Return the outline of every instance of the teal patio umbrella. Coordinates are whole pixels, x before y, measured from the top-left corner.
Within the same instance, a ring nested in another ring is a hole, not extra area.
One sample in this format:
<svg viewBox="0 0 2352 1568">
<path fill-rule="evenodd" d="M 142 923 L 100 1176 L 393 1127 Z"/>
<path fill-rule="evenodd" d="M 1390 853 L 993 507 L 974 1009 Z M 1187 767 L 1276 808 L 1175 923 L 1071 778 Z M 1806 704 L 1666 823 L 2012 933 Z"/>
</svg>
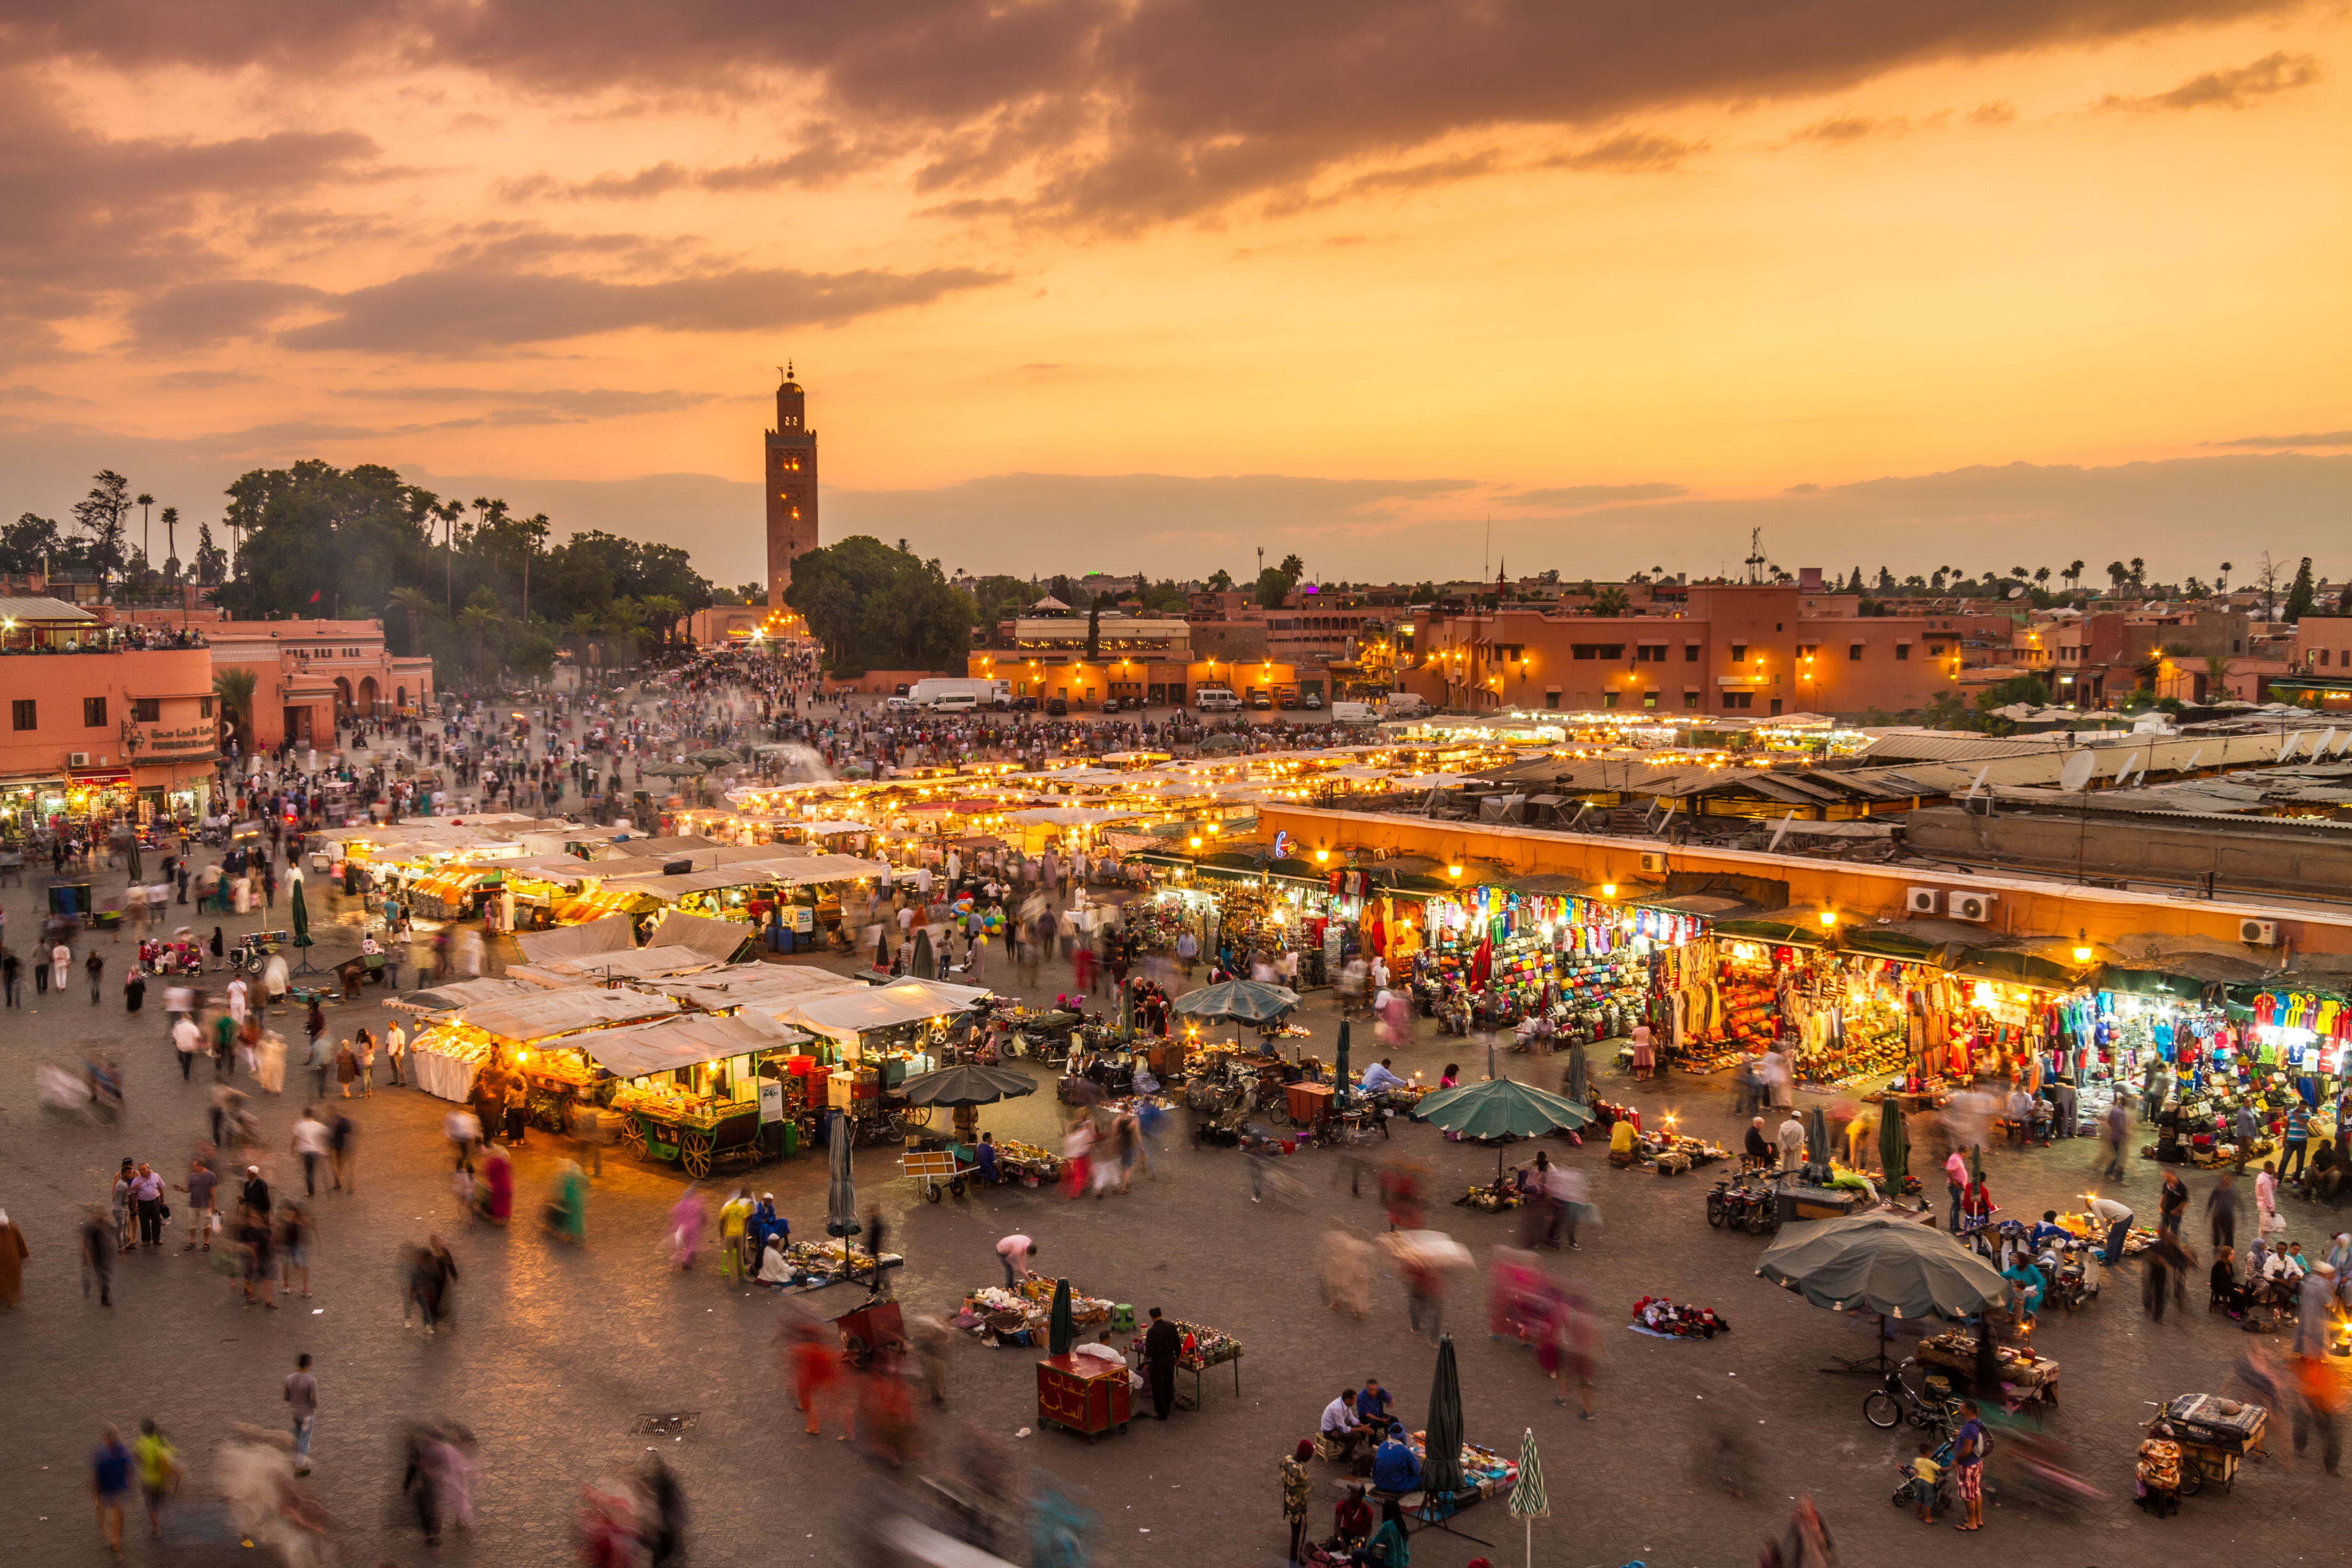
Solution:
<svg viewBox="0 0 2352 1568">
<path fill-rule="evenodd" d="M 1559 1096 L 1503 1077 L 1438 1092 L 1423 1100 L 1413 1114 L 1444 1131 L 1481 1138 L 1532 1137 L 1558 1129 L 1577 1130 L 1593 1120 L 1590 1110 Z M 1501 1174 L 1502 1152 L 1497 1149 L 1497 1177 Z"/>
<path fill-rule="evenodd" d="M 1425 1448 L 1422 1484 L 1425 1496 L 1448 1498 L 1465 1489 L 1465 1476 L 1461 1465 L 1464 1423 L 1455 1351 L 1452 1335 L 1441 1336 L 1433 1375 L 1425 1429 Z"/>
<path fill-rule="evenodd" d="M 1233 980 L 1201 987 L 1176 998 L 1171 1005 L 1177 1014 L 1210 1021 L 1231 1020 L 1256 1026 L 1276 1022 L 1299 1005 L 1298 994 L 1285 987 L 1253 981 Z"/>
</svg>

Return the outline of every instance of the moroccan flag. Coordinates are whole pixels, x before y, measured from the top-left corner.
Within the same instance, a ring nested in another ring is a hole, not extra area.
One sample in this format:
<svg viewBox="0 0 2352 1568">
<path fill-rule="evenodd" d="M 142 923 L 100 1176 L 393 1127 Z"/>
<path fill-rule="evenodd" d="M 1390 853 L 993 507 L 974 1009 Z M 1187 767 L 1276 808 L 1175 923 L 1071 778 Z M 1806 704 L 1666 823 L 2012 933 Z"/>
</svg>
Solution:
<svg viewBox="0 0 2352 1568">
<path fill-rule="evenodd" d="M 315 591 L 310 596 L 309 602 L 314 604 L 319 603 L 321 596 L 321 591 Z"/>
</svg>

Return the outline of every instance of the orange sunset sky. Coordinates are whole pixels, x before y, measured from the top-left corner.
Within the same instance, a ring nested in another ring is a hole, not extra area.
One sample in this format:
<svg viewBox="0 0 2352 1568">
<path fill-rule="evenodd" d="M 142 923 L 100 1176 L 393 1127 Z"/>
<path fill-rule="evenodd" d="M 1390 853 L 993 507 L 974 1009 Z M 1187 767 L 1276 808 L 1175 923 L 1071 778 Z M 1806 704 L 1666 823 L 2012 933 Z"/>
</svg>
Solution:
<svg viewBox="0 0 2352 1568">
<path fill-rule="evenodd" d="M 1478 574 L 1491 545 L 1517 571 L 1725 570 L 1759 526 L 1775 563 L 1916 572 L 2144 556 L 2158 578 L 2309 553 L 2340 581 L 2352 568 L 2352 35 L 2343 5 L 2227 0 L 1625 0 L 1464 5 L 1222 0 L 929 0 L 870 6 L 685 3 L 0 4 L 0 509 L 61 517 L 101 464 L 205 521 L 236 471 L 305 457 L 388 463 L 426 486 L 688 547 L 722 584 L 760 574 L 759 443 L 779 362 L 795 361 L 822 443 L 824 537 L 870 531 L 970 570 L 1210 572 L 1297 550 L 1321 579 Z"/>
</svg>

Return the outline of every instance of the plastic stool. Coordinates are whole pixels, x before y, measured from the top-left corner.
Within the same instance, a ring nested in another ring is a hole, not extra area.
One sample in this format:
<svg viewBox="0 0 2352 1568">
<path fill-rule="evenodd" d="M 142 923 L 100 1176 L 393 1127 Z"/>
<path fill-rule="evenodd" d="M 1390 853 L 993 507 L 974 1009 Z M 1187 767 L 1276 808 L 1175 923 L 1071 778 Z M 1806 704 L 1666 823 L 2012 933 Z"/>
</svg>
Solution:
<svg viewBox="0 0 2352 1568">
<path fill-rule="evenodd" d="M 1114 1306 L 1110 1322 L 1111 1330 L 1118 1331 L 1133 1331 L 1137 1325 L 1135 1310 L 1131 1304 L 1120 1303 Z"/>
</svg>

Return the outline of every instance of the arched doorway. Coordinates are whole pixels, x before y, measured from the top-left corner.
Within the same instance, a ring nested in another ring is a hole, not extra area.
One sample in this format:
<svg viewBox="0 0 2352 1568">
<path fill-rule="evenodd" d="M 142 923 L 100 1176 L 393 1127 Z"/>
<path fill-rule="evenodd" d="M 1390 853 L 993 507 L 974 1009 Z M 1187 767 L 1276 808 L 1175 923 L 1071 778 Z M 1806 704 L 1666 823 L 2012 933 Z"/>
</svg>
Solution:
<svg viewBox="0 0 2352 1568">
<path fill-rule="evenodd" d="M 408 705 L 408 696 L 404 686 L 395 687 L 394 707 L 397 710 L 405 711 Z"/>
<path fill-rule="evenodd" d="M 353 707 L 353 691 L 348 678 L 339 677 L 334 680 L 336 711 L 339 717 L 351 712 Z"/>
<path fill-rule="evenodd" d="M 380 697 L 380 689 L 374 676 L 363 677 L 358 689 L 358 710 L 362 717 L 372 717 L 374 713 Z"/>
</svg>

